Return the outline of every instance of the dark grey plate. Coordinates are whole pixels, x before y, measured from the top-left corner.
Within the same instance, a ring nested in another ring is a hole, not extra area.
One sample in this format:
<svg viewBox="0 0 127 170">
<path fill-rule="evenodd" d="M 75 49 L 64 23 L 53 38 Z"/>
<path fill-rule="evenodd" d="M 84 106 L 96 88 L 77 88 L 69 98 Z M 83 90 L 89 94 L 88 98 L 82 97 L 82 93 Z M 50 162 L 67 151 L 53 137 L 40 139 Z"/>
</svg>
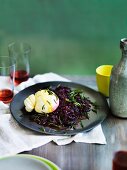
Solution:
<svg viewBox="0 0 127 170">
<path fill-rule="evenodd" d="M 43 134 L 62 135 L 73 135 L 79 133 L 79 132 L 88 131 L 90 130 L 99 124 L 103 122 L 103 121 L 106 117 L 108 113 L 109 109 L 107 102 L 104 96 L 102 95 L 98 92 L 88 87 L 78 84 L 71 82 L 64 82 L 58 81 L 55 81 L 51 82 L 39 83 L 31 86 L 21 91 L 17 94 L 15 96 L 12 101 L 10 105 L 10 110 L 12 115 L 17 122 L 25 127 L 35 131 L 40 132 Z M 29 95 L 38 91 L 38 90 L 47 88 L 51 86 L 54 87 L 58 86 L 60 84 L 64 86 L 72 88 L 81 89 L 85 92 L 86 95 L 92 102 L 96 102 L 97 106 L 98 106 L 97 113 L 91 112 L 90 115 L 90 119 L 86 119 L 82 120 L 82 124 L 83 126 L 82 128 L 79 124 L 76 129 L 72 130 L 57 130 L 47 127 L 43 127 L 35 123 L 30 121 L 29 116 L 29 114 L 23 114 L 26 112 L 24 108 L 23 110 L 24 104 L 24 99 L 29 96 Z"/>
</svg>

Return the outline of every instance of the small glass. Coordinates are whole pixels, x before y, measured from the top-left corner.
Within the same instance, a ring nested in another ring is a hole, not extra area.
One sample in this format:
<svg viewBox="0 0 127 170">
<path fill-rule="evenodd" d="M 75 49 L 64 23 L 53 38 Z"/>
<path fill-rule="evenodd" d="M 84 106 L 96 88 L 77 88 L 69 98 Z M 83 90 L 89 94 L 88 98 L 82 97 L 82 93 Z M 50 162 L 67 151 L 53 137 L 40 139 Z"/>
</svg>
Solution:
<svg viewBox="0 0 127 170">
<path fill-rule="evenodd" d="M 8 49 L 10 58 L 14 61 L 16 66 L 14 67 L 16 67 L 15 74 L 15 85 L 17 85 L 27 80 L 28 80 L 30 73 L 30 67 L 29 60 L 31 49 L 29 45 L 30 44 L 19 42 L 21 43 L 16 42 L 12 42 L 14 43 L 9 44 Z"/>
<path fill-rule="evenodd" d="M 98 67 L 97 66 L 96 73 L 96 81 L 98 89 L 99 93 L 100 92 L 107 97 L 109 97 L 109 91 L 110 79 L 111 73 L 113 66 L 114 65 L 102 65 Z"/>
<path fill-rule="evenodd" d="M 112 170 L 127 170 L 127 151 L 117 151 L 114 155 L 112 166 Z"/>
<path fill-rule="evenodd" d="M 10 103 L 14 95 L 14 81 L 15 75 L 14 77 L 15 73 L 15 64 L 11 62 L 10 57 L 6 56 L 0 56 L 0 101 L 4 102 L 6 105 L 6 103 Z M 12 77 L 14 78 L 10 78 L 10 75 L 14 75 Z"/>
</svg>

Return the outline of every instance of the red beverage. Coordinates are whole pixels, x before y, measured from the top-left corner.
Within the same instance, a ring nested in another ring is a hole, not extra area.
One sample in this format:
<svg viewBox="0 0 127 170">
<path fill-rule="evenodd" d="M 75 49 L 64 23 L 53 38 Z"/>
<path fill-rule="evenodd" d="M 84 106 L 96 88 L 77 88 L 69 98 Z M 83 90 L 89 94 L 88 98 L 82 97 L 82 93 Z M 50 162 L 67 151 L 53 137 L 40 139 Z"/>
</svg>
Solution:
<svg viewBox="0 0 127 170">
<path fill-rule="evenodd" d="M 15 71 L 15 85 L 21 84 L 20 83 L 25 81 L 28 80 L 29 76 L 29 72 L 28 74 L 25 70 L 19 70 Z M 12 78 L 13 73 L 11 76 Z"/>
<path fill-rule="evenodd" d="M 2 101 L 6 104 L 10 102 L 11 102 L 12 99 L 14 94 L 13 93 L 11 90 L 7 89 L 2 89 L 4 90 L 0 90 L 0 101 Z"/>
<path fill-rule="evenodd" d="M 119 151 L 115 153 L 113 161 L 113 165 L 112 170 L 127 170 L 127 151 Z"/>
</svg>

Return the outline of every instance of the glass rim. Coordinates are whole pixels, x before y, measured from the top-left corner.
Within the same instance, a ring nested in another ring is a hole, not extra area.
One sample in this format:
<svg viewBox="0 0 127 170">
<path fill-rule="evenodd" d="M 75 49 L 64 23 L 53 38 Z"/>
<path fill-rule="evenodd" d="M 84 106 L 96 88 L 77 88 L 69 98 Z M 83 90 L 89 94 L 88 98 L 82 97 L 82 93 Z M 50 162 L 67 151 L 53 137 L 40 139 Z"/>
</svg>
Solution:
<svg viewBox="0 0 127 170">
<path fill-rule="evenodd" d="M 97 74 L 104 77 L 110 77 L 111 73 L 109 74 L 103 74 L 100 70 L 102 67 L 103 69 L 104 70 L 109 69 L 107 70 L 111 71 L 113 67 L 113 65 L 101 65 L 97 67 L 96 70 L 96 74 Z"/>
<path fill-rule="evenodd" d="M 3 66 L 0 65 L 0 69 L 3 68 L 10 68 L 15 66 L 15 63 L 11 62 L 13 63 L 9 62 L 11 63 L 9 64 L 6 66 L 7 65 Z M 0 56 L 0 58 L 8 58 L 8 62 L 10 60 L 11 61 L 10 57 L 8 56 Z"/>
<path fill-rule="evenodd" d="M 24 42 L 21 42 L 15 41 L 10 43 L 9 42 L 8 49 L 11 50 L 10 48 L 14 45 L 22 45 L 20 44 L 26 45 L 27 48 L 26 49 L 24 52 L 24 53 L 29 52 L 31 51 L 31 47 L 28 43 Z"/>
</svg>

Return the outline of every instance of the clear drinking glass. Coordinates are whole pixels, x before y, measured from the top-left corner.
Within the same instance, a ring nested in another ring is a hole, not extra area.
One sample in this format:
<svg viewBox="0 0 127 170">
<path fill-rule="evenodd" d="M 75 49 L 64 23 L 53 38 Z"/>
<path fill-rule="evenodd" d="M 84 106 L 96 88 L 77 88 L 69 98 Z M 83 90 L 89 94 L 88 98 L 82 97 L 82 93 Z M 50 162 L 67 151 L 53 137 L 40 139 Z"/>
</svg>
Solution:
<svg viewBox="0 0 127 170">
<path fill-rule="evenodd" d="M 15 75 L 14 77 L 15 73 L 15 64 L 11 62 L 13 61 L 10 60 L 10 57 L 6 56 L 0 56 L 0 101 L 4 101 L 2 102 L 7 103 L 11 102 L 12 99 L 14 95 L 14 81 Z M 10 78 L 10 75 L 14 75 L 12 77 L 14 78 Z"/>
<path fill-rule="evenodd" d="M 16 42 L 12 42 L 14 43 L 9 44 L 8 49 L 10 58 L 15 62 L 15 85 L 21 84 L 20 83 L 25 81 L 28 80 L 30 73 L 30 67 L 29 60 L 31 49 L 29 44 L 20 42 L 21 43 Z"/>
</svg>

